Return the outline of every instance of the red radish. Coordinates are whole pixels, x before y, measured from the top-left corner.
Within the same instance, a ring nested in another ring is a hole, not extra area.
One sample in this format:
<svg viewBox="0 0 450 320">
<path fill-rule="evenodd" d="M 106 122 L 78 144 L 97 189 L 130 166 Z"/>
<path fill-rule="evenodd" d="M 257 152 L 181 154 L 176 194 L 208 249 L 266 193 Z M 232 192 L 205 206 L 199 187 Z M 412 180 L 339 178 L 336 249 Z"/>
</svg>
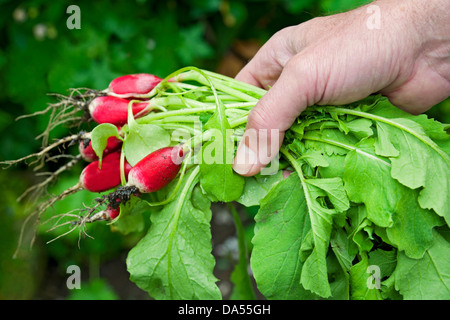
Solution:
<svg viewBox="0 0 450 320">
<path fill-rule="evenodd" d="M 183 150 L 179 145 L 174 147 L 168 147 L 157 150 L 148 155 L 136 164 L 130 171 L 127 185 L 136 187 L 141 193 L 150 193 L 159 190 L 171 182 L 177 175 L 180 169 L 183 156 Z"/>
<path fill-rule="evenodd" d="M 90 139 L 86 139 L 82 141 L 81 140 L 79 146 L 79 150 L 81 155 L 85 161 L 90 162 L 98 160 L 98 157 L 92 147 L 92 143 Z M 107 145 L 103 152 L 103 156 L 106 156 L 111 153 L 118 150 L 121 146 L 122 145 L 122 141 L 116 137 L 112 136 L 113 137 L 109 137 L 107 141 Z"/>
<path fill-rule="evenodd" d="M 98 123 L 109 123 L 113 124 L 117 126 L 121 126 L 127 123 L 128 113 L 128 106 L 130 101 L 126 99 L 112 96 L 101 96 L 96 98 L 89 104 L 89 108 L 90 114 L 94 121 Z M 138 116 L 142 116 L 146 114 L 152 110 L 149 107 L 149 102 L 141 102 L 137 103 L 133 103 L 132 107 L 133 115 Z"/>
<path fill-rule="evenodd" d="M 148 93 L 157 85 L 163 80 L 155 75 L 143 73 L 138 74 L 125 75 L 115 79 L 111 81 L 107 90 L 108 93 L 113 93 L 119 95 L 123 97 L 133 97 L 137 95 L 143 95 Z"/>
<path fill-rule="evenodd" d="M 108 206 L 106 211 L 107 211 L 108 216 L 109 214 L 110 219 L 114 219 L 119 216 L 120 212 L 120 206 L 116 208 L 112 208 L 111 206 Z"/>
<path fill-rule="evenodd" d="M 92 192 L 103 192 L 118 186 L 121 182 L 120 171 L 120 152 L 114 152 L 103 158 L 101 170 L 99 167 L 99 161 L 95 161 L 86 166 L 82 172 L 80 178 L 81 187 Z M 132 167 L 125 159 L 125 176 L 127 178 Z"/>
</svg>

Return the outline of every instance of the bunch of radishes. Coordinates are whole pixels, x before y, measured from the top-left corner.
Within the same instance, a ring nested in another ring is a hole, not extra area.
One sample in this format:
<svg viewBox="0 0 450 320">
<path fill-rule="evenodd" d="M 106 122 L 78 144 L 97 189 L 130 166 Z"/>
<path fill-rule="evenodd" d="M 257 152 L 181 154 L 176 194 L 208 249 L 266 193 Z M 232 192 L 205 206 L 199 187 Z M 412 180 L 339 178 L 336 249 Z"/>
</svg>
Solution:
<svg viewBox="0 0 450 320">
<path fill-rule="evenodd" d="M 103 173 L 92 147 L 84 141 L 80 149 L 84 158 L 96 160 L 87 167 L 82 175 L 82 186 L 89 191 L 100 192 L 125 184 L 130 193 L 150 193 L 160 190 L 178 176 L 184 156 L 210 137 L 204 129 L 197 130 L 196 125 L 201 116 L 208 114 L 210 118 L 222 105 L 231 129 L 244 128 L 249 112 L 265 91 L 214 73 L 192 67 L 188 67 L 179 70 L 163 79 L 150 74 L 136 74 L 123 76 L 113 80 L 105 91 L 90 102 L 88 107 L 90 115 L 96 123 L 113 125 L 117 127 L 118 137 L 110 137 L 103 151 L 104 163 L 115 170 Z M 127 129 L 132 125 L 156 124 L 168 131 L 185 130 L 194 136 L 186 141 L 159 149 L 145 156 L 130 169 L 123 152 L 120 148 L 122 139 L 121 134 L 126 135 Z M 117 217 L 119 204 L 123 201 L 116 201 L 114 194 L 109 196 L 108 214 L 113 219 Z M 103 182 L 90 183 L 91 180 Z M 122 160 L 118 154 L 122 151 Z M 105 175 L 103 179 L 98 177 Z"/>
<path fill-rule="evenodd" d="M 159 205 L 167 203 L 174 199 L 185 172 L 198 164 L 196 156 L 202 153 L 202 144 L 210 140 L 213 130 L 225 135 L 225 129 L 231 129 L 235 133 L 231 138 L 237 142 L 244 130 L 250 110 L 264 94 L 265 90 L 243 83 L 216 73 L 192 67 L 188 67 L 177 70 L 163 79 L 153 75 L 142 73 L 122 76 L 112 80 L 105 90 L 82 89 L 74 89 L 68 97 L 58 95 L 60 102 L 50 105 L 46 110 L 40 111 L 35 115 L 50 113 L 49 125 L 43 135 L 43 147 L 41 151 L 16 160 L 0 162 L 9 166 L 36 156 L 43 163 L 57 158 L 49 152 L 75 143 L 79 145 L 79 154 L 68 163 L 63 165 L 42 182 L 30 188 L 36 191 L 34 202 L 43 195 L 47 186 L 54 182 L 61 173 L 74 167 L 75 163 L 81 160 L 89 162 L 82 170 L 78 184 L 38 205 L 34 213 L 38 218 L 56 202 L 80 190 L 85 190 L 95 193 L 108 193 L 96 199 L 96 203 L 75 225 L 98 220 L 113 220 L 118 218 L 121 204 L 129 200 L 131 195 L 142 197 L 146 193 L 152 193 L 162 189 L 179 176 L 177 184 L 166 200 L 151 205 Z M 134 130 L 145 130 L 151 127 L 165 137 L 163 142 L 141 140 L 142 144 L 153 146 L 140 152 L 138 158 L 128 142 Z M 62 123 L 68 124 L 75 119 L 71 126 L 85 125 L 85 122 L 94 122 L 95 126 L 91 131 L 71 135 L 48 145 L 49 132 Z M 206 125 L 210 118 L 221 117 L 220 129 L 210 128 Z M 95 133 L 106 127 L 114 133 L 110 135 L 103 135 L 101 139 Z M 96 213 L 99 204 L 107 204 L 107 209 Z M 173 138 L 180 135 L 187 134 L 188 138 Z M 86 212 L 87 208 L 80 207 L 80 212 Z"/>
<path fill-rule="evenodd" d="M 153 75 L 142 73 L 122 76 L 113 80 L 105 91 L 106 95 L 97 97 L 89 103 L 89 111 L 92 118 L 98 124 L 107 123 L 116 125 L 120 132 L 120 127 L 127 123 L 129 106 L 134 118 L 142 117 L 151 111 L 149 100 L 136 103 L 132 103 L 134 99 L 144 98 L 163 80 Z M 172 181 L 177 175 L 181 167 L 181 161 L 185 153 L 180 145 L 156 150 L 145 157 L 133 167 L 124 159 L 124 171 L 128 189 L 133 194 L 136 190 L 140 193 L 148 193 L 158 191 Z M 86 166 L 81 174 L 80 181 L 82 187 L 86 190 L 93 192 L 104 192 L 119 186 L 121 182 L 121 173 L 120 162 L 122 141 L 116 137 L 109 137 L 104 151 L 101 163 L 92 146 L 92 141 L 88 140 L 80 141 L 79 150 L 83 158 L 91 163 Z M 120 200 L 110 195 L 107 213 L 111 219 L 115 219 L 120 213 Z"/>
</svg>

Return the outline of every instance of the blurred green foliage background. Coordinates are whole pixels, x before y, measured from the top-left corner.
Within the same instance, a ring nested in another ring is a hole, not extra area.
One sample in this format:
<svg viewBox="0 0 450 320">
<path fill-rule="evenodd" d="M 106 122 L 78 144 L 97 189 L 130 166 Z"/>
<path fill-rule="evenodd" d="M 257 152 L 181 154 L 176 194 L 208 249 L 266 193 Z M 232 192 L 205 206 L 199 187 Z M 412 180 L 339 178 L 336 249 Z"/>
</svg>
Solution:
<svg viewBox="0 0 450 320">
<path fill-rule="evenodd" d="M 67 94 L 69 88 L 85 87 L 99 89 L 106 88 L 111 79 L 124 74 L 146 72 L 162 77 L 183 66 L 192 65 L 217 71 L 233 76 L 268 38 L 283 27 L 297 24 L 317 16 L 348 10 L 369 1 L 357 0 L 206 0 L 162 1 L 146 0 L 124 1 L 45 1 L 41 0 L 19 1 L 0 0 L 0 132 L 1 136 L 0 161 L 18 158 L 37 151 L 41 142 L 35 139 L 45 128 L 48 119 L 43 116 L 14 121 L 18 116 L 39 111 L 55 100 L 48 93 Z M 140 234 L 123 235 L 102 224 L 90 225 L 88 233 L 96 239 L 84 238 L 78 243 L 79 234 L 76 232 L 48 244 L 59 233 L 40 231 L 32 250 L 26 250 L 16 259 L 11 258 L 16 248 L 21 225 L 27 214 L 27 203 L 15 201 L 20 194 L 35 182 L 34 174 L 24 164 L 0 171 L 0 299 L 144 299 L 148 297 L 128 280 L 125 263 L 126 253 L 139 238 Z M 92 200 L 92 195 L 81 192 L 55 206 L 55 212 L 66 212 Z M 67 268 L 71 263 L 82 267 L 82 290 L 68 290 L 66 286 Z M 429 111 L 430 115 L 443 122 L 450 123 L 450 103 L 448 99 Z M 72 4 L 79 6 L 81 13 L 81 29 L 67 29 L 66 22 L 71 15 L 65 11 Z M 76 167 L 73 174 L 64 175 L 52 191 L 57 192 L 76 183 L 82 168 Z M 67 129 L 60 129 L 55 135 L 61 137 L 67 134 Z M 226 269 L 229 264 L 218 260 L 218 268 Z"/>
</svg>

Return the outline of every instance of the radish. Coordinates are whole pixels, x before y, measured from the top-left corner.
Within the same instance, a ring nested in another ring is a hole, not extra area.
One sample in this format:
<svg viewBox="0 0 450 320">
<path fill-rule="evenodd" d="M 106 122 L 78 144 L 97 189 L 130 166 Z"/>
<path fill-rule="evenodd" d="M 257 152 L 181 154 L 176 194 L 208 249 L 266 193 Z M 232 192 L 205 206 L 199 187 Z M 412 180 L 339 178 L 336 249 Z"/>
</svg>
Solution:
<svg viewBox="0 0 450 320">
<path fill-rule="evenodd" d="M 119 216 L 120 212 L 120 206 L 116 208 L 114 208 L 110 206 L 108 206 L 106 210 L 107 213 L 110 219 L 112 220 Z"/>
<path fill-rule="evenodd" d="M 108 200 L 108 207 L 106 212 L 113 220 L 112 216 L 117 217 L 120 211 L 120 204 L 124 204 L 128 202 L 132 195 L 139 197 L 143 193 L 149 193 L 157 191 L 161 189 L 171 182 L 179 173 L 184 156 L 184 148 L 180 145 L 172 147 L 166 147 L 155 151 L 145 157 L 129 170 L 128 177 L 128 183 L 124 186 L 119 187 L 107 196 Z"/>
<path fill-rule="evenodd" d="M 157 150 L 148 155 L 136 164 L 129 172 L 127 186 L 134 186 L 142 193 L 150 193 L 159 190 L 171 182 L 177 175 L 181 167 L 181 161 L 184 155 L 183 149 L 179 146 L 168 147 Z"/>
<path fill-rule="evenodd" d="M 86 139 L 79 142 L 79 151 L 82 157 L 85 161 L 90 162 L 98 160 L 98 156 L 97 155 L 93 149 L 91 140 L 90 139 Z M 114 136 L 110 136 L 107 141 L 107 145 L 103 152 L 103 156 L 106 156 L 111 153 L 118 150 L 121 146 L 122 145 L 122 141 L 116 137 Z"/>
<path fill-rule="evenodd" d="M 134 97 L 147 94 L 157 85 L 163 80 L 155 75 L 143 73 L 138 74 L 134 74 L 122 76 L 115 79 L 111 81 L 108 88 L 106 92 L 110 94 L 116 94 L 122 97 Z"/>
<path fill-rule="evenodd" d="M 78 183 L 75 185 L 67 189 L 58 195 L 51 198 L 37 207 L 36 211 L 34 212 L 38 217 L 58 201 L 65 199 L 67 197 L 84 189 L 85 190 L 93 192 L 103 192 L 118 186 L 121 182 L 121 172 L 120 168 L 121 152 L 114 152 L 104 157 L 101 169 L 99 167 L 99 160 L 92 162 L 85 167 L 82 172 Z M 125 159 L 125 167 L 124 169 L 125 177 L 127 177 L 132 167 Z M 88 219 L 87 221 L 94 221 L 104 217 L 104 211 Z"/>
<path fill-rule="evenodd" d="M 100 124 L 103 123 L 109 123 L 113 124 L 117 126 L 121 126 L 127 123 L 128 115 L 128 106 L 130 101 L 126 99 L 112 96 L 101 96 L 92 100 L 92 101 L 89 105 L 89 110 L 90 114 L 94 121 Z M 133 115 L 137 118 L 146 114 L 152 110 L 149 107 L 149 102 L 132 103 Z"/>
<path fill-rule="evenodd" d="M 86 166 L 82 172 L 80 178 L 80 186 L 85 189 L 92 192 L 103 192 L 118 186 L 121 182 L 120 173 L 120 152 L 114 152 L 103 158 L 101 170 L 99 168 L 99 161 L 95 161 Z M 125 177 L 127 177 L 131 169 L 131 165 L 125 161 Z"/>
</svg>

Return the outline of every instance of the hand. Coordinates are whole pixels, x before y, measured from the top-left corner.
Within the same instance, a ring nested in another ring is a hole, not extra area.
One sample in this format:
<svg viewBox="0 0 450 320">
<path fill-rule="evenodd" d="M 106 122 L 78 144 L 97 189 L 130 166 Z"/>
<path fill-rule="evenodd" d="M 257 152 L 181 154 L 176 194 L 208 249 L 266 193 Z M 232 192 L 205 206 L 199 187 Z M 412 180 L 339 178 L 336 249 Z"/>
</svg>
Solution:
<svg viewBox="0 0 450 320">
<path fill-rule="evenodd" d="M 326 17 L 316 18 L 296 26 L 285 28 L 274 35 L 235 78 L 269 90 L 252 110 L 249 115 L 246 131 L 237 151 L 233 166 L 234 170 L 241 175 L 248 176 L 256 174 L 276 156 L 286 131 L 305 108 L 312 105 L 343 104 L 360 100 L 373 93 L 380 93 L 388 97 L 393 104 L 406 111 L 415 114 L 422 113 L 450 95 L 450 9 L 450 0 L 417 0 L 405 1 L 381 0 L 371 3 L 373 10 L 368 9 L 369 5 L 348 12 Z M 378 12 L 380 25 L 370 24 Z M 268 129 L 275 129 L 276 134 L 266 134 Z"/>
</svg>

